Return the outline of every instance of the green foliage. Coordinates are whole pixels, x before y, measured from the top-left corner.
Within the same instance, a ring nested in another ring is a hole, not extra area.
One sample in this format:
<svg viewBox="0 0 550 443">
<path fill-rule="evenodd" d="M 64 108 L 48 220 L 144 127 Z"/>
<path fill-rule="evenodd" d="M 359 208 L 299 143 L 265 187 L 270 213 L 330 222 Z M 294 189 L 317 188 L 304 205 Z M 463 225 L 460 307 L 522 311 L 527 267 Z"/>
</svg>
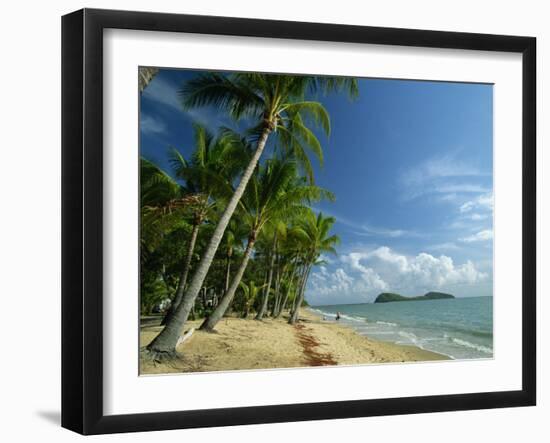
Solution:
<svg viewBox="0 0 550 443">
<path fill-rule="evenodd" d="M 327 93 L 338 91 L 346 91 L 350 97 L 355 97 L 358 91 L 357 82 L 354 78 L 338 78 L 315 76 L 283 75 L 254 73 L 237 73 L 228 75 L 210 72 L 201 75 L 185 83 L 180 90 L 180 96 L 183 107 L 187 109 L 195 107 L 210 106 L 224 110 L 236 120 L 247 119 L 254 123 L 247 133 L 254 142 L 267 129 L 275 139 L 275 145 L 285 153 L 293 155 L 304 171 L 309 181 L 313 183 L 313 169 L 307 152 L 312 152 L 322 164 L 323 154 L 320 142 L 307 123 L 311 122 L 322 129 L 327 136 L 330 134 L 330 119 L 328 113 L 321 103 L 306 99 L 307 94 Z"/>
<path fill-rule="evenodd" d="M 257 299 L 258 293 L 268 285 L 264 284 L 257 287 L 256 283 L 252 280 L 247 284 L 241 281 L 239 286 L 241 290 L 237 294 L 233 304 L 235 310 L 241 313 L 242 318 L 246 318 L 248 315 L 252 306 L 253 306 Z"/>
<path fill-rule="evenodd" d="M 406 297 L 399 294 L 393 293 L 382 293 L 377 296 L 374 303 L 396 302 L 403 301 L 417 301 L 426 300 L 447 299 L 451 299 L 455 298 L 453 295 L 445 293 L 437 292 L 429 292 L 422 296 L 410 297 Z"/>
<path fill-rule="evenodd" d="M 141 295 L 141 299 L 140 310 L 142 315 L 148 315 L 152 313 L 154 307 L 167 298 L 167 289 L 163 281 L 159 279 L 152 279 L 150 274 L 146 274 L 145 276 L 142 276 Z"/>
<path fill-rule="evenodd" d="M 233 274 L 241 260 L 246 242 L 253 237 L 255 248 L 234 301 L 234 308 L 245 316 L 261 299 L 260 294 L 266 287 L 267 275 L 271 263 L 275 263 L 274 282 L 268 293 L 273 303 L 287 297 L 289 306 L 297 299 L 305 269 L 318 263 L 321 253 L 334 253 L 340 238 L 329 233 L 335 220 L 313 211 L 310 205 L 324 199 L 332 202 L 336 197 L 329 191 L 314 185 L 313 169 L 310 154 L 323 164 L 324 159 L 322 145 L 313 128 L 318 127 L 327 138 L 331 130 L 329 113 L 316 98 L 331 92 L 344 91 L 352 98 L 357 95 L 357 81 L 351 78 L 244 73 L 230 74 L 205 73 L 185 83 L 179 92 L 183 108 L 213 106 L 237 120 L 243 120 L 251 126 L 242 135 L 224 127 L 213 133 L 204 126 L 194 125 L 194 152 L 186 157 L 176 148 L 169 149 L 170 175 L 149 160 L 141 159 L 140 172 L 140 227 L 141 311 L 148 314 L 159 302 L 174 296 L 194 225 L 200 227 L 190 267 L 192 273 L 206 250 L 211 235 L 256 147 L 256 142 L 261 134 L 269 133 L 271 154 L 257 165 L 211 264 L 203 286 L 221 297 L 224 291 L 228 264 Z M 201 304 L 199 295 L 192 315 L 201 317 L 209 314 L 212 309 Z"/>
<path fill-rule="evenodd" d="M 330 231 L 336 220 L 334 217 L 330 217 L 324 216 L 320 211 L 317 215 L 310 209 L 304 213 L 299 222 L 296 231 L 296 235 L 302 243 L 306 252 L 307 259 L 311 264 L 315 264 L 319 256 L 323 253 L 327 253 L 336 254 L 335 246 L 340 243 L 340 238 L 336 235 L 330 235 Z"/>
<path fill-rule="evenodd" d="M 381 293 L 376 297 L 375 302 L 376 303 L 381 303 L 399 301 L 404 301 L 408 300 L 407 298 L 399 294 L 395 293 Z"/>
<path fill-rule="evenodd" d="M 428 299 L 446 299 L 455 298 L 453 295 L 446 293 L 432 291 L 427 293 L 423 296 L 423 298 Z"/>
</svg>

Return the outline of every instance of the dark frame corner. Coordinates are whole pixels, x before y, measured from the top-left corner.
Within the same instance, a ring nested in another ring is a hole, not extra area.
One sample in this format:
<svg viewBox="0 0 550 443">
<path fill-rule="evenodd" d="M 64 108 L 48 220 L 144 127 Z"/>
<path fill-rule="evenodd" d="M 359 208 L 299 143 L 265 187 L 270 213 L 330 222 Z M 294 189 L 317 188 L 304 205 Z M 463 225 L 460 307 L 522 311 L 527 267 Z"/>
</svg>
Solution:
<svg viewBox="0 0 550 443">
<path fill-rule="evenodd" d="M 218 17 L 85 9 L 63 16 L 62 21 L 62 426 L 82 434 L 95 434 L 342 418 L 536 405 L 536 38 L 524 37 L 385 28 Z M 201 33 L 209 34 L 447 48 L 521 53 L 523 57 L 523 285 L 522 303 L 523 335 L 522 389 L 515 391 L 302 404 L 170 412 L 107 416 L 103 415 L 102 334 L 102 135 L 102 72 L 103 68 L 102 35 L 105 28 Z"/>
</svg>

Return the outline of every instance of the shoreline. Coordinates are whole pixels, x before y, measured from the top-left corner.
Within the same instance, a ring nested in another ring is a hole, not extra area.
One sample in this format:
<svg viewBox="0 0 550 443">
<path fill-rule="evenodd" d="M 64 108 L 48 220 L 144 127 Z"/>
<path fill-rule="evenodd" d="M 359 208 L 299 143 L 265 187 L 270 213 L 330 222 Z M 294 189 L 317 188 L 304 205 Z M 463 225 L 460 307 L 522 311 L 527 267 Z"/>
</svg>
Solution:
<svg viewBox="0 0 550 443">
<path fill-rule="evenodd" d="M 323 320 L 321 315 L 305 307 L 300 313 L 300 321 L 295 325 L 288 325 L 288 315 L 283 315 L 278 319 L 267 318 L 261 321 L 231 317 L 226 317 L 219 322 L 215 334 L 197 330 L 203 320 L 188 321 L 184 333 L 194 327 L 192 336 L 176 348 L 181 358 L 168 364 L 151 362 L 140 358 L 140 375 L 156 374 L 271 369 L 289 369 L 301 367 L 340 366 L 451 360 L 447 356 L 413 346 L 398 344 L 376 340 L 360 334 L 349 325 Z M 146 346 L 161 330 L 160 317 L 147 317 L 140 321 L 140 347 Z"/>
<path fill-rule="evenodd" d="M 349 329 L 356 335 L 367 340 L 372 343 L 374 343 L 407 351 L 414 350 L 413 352 L 420 356 L 421 355 L 427 358 L 420 360 L 410 360 L 404 362 L 425 361 L 452 360 L 454 359 L 452 357 L 443 353 L 425 349 L 413 344 L 398 344 L 390 341 L 386 341 L 369 337 L 370 336 L 359 333 L 354 327 L 352 323 L 331 321 L 322 319 L 324 316 L 314 308 L 310 307 L 307 307 L 303 310 L 318 318 L 321 323 L 328 324 L 335 324 L 335 326 Z"/>
</svg>

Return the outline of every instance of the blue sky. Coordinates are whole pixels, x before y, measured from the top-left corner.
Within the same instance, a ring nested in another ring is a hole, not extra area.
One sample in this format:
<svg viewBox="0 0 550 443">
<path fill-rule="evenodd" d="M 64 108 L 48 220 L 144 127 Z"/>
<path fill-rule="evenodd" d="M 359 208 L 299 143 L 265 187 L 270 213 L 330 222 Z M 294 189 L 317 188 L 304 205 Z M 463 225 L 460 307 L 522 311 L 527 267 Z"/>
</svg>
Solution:
<svg viewBox="0 0 550 443">
<path fill-rule="evenodd" d="M 323 169 L 315 162 L 316 183 L 334 192 L 337 201 L 320 203 L 314 208 L 337 218 L 334 230 L 342 239 L 337 256 L 323 257 L 328 264 L 316 268 L 310 278 L 305 298 L 312 304 L 334 304 L 372 301 L 377 294 L 384 291 L 400 292 L 404 295 L 417 295 L 432 290 L 448 291 L 458 296 L 492 295 L 493 141 L 493 90 L 491 85 L 378 79 L 359 79 L 359 99 L 352 102 L 342 94 L 319 97 L 331 116 L 332 133 L 328 138 L 318 133 L 323 146 L 325 161 Z M 192 121 L 198 121 L 213 129 L 223 125 L 243 130 L 245 123 L 232 121 L 212 108 L 181 111 L 176 92 L 183 82 L 197 74 L 193 71 L 163 70 L 155 78 L 141 96 L 140 127 L 141 155 L 168 169 L 167 148 L 175 145 L 186 157 L 192 150 Z"/>
</svg>

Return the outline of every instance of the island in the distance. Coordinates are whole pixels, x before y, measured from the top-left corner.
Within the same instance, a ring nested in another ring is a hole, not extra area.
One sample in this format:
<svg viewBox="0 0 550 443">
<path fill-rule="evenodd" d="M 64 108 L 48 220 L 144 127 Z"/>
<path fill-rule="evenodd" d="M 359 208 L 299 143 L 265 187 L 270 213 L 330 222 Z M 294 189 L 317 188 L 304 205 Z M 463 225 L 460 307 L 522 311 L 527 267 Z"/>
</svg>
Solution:
<svg viewBox="0 0 550 443">
<path fill-rule="evenodd" d="M 431 300 L 444 299 L 454 299 L 455 297 L 450 294 L 439 292 L 435 292 L 431 291 L 422 296 L 406 297 L 396 293 L 382 293 L 377 296 L 374 303 L 384 303 L 388 302 L 409 301 Z"/>
</svg>

